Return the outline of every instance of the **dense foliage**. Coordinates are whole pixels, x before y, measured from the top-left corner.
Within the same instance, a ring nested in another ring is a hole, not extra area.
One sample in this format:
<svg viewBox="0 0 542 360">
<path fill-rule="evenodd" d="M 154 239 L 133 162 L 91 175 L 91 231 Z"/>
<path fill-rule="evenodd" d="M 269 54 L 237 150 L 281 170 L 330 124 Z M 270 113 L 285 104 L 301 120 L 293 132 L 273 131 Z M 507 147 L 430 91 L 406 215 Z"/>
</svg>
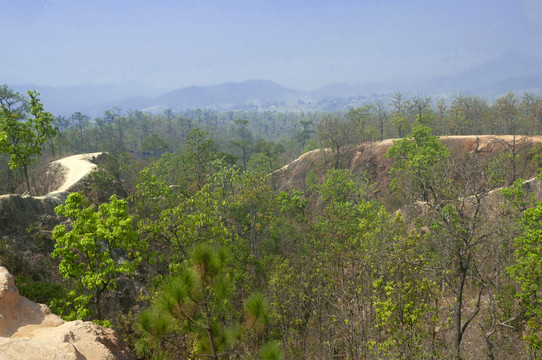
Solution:
<svg viewBox="0 0 542 360">
<path fill-rule="evenodd" d="M 150 114 L 113 109 L 94 119 L 80 113 L 54 119 L 60 133 L 43 147 L 56 157 L 78 151 L 109 151 L 110 157 L 90 179 L 90 200 L 74 192 L 57 211 L 71 222 L 57 226 L 52 235 L 56 245 L 52 253 L 58 273 L 66 278 L 59 289 L 41 281 L 24 280 L 24 292 L 35 297 L 39 288 L 62 297 L 64 304 L 41 298 L 66 317 L 109 321 L 142 358 L 285 359 L 387 359 L 538 358 L 541 346 L 540 204 L 532 200 L 519 177 L 533 175 L 539 166 L 541 149 L 528 139 L 542 131 L 542 100 L 532 95 L 507 94 L 492 104 L 475 96 L 458 95 L 447 102 L 420 97 L 407 98 L 396 92 L 388 104 L 376 103 L 334 114 L 190 111 L 183 113 Z M 370 169 L 348 170 L 343 151 L 353 144 L 396 137 L 387 153 L 389 179 L 375 179 Z M 329 155 L 307 172 L 301 188 L 278 192 L 270 173 L 299 155 L 320 146 L 330 147 Z M 438 135 L 509 134 L 508 138 L 494 139 L 502 151 L 464 153 L 446 146 Z M 141 290 L 126 304 L 119 304 L 121 281 Z M 14 183 L 17 175 L 5 169 L 0 176 Z M 109 194 L 116 191 L 113 185 L 123 187 L 125 200 Z M 113 310 L 123 306 L 121 317 Z M 513 184 L 501 192 L 494 190 Z"/>
<path fill-rule="evenodd" d="M 0 89 L 0 124 L 0 152 L 5 153 L 9 155 L 9 163 L 10 169 L 22 168 L 27 192 L 31 192 L 28 173 L 28 168 L 33 161 L 35 155 L 42 155 L 42 145 L 50 138 L 56 135 L 56 130 L 53 125 L 54 116 L 51 113 L 44 111 L 43 106 L 38 98 L 39 94 L 35 91 L 28 91 L 29 100 L 12 91 L 4 85 Z"/>
</svg>

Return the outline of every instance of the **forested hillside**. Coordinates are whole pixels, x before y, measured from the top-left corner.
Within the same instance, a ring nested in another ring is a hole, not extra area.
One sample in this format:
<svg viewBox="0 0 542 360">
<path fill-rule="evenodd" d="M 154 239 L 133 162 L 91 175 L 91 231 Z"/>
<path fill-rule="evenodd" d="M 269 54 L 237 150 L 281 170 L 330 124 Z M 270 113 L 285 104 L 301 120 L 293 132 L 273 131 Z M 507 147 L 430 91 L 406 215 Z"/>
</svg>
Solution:
<svg viewBox="0 0 542 360">
<path fill-rule="evenodd" d="M 16 218 L 1 229 L 0 263 L 13 273 L 22 295 L 47 305 L 66 320 L 84 319 L 115 328 L 140 359 L 336 359 L 535 359 L 542 356 L 542 255 L 541 251 L 542 195 L 537 175 L 542 163 L 542 97 L 509 93 L 492 103 L 473 95 L 458 95 L 449 100 L 395 93 L 389 103 L 374 102 L 342 112 L 222 112 L 199 109 L 179 113 L 169 110 L 156 114 L 114 108 L 93 119 L 78 111 L 67 117 L 51 115 L 36 93 L 25 96 L 0 86 L 0 192 L 43 195 L 46 167 L 51 160 L 78 153 L 108 152 L 96 160 L 98 167 L 55 211 L 46 221 L 22 226 Z M 16 145 L 34 149 L 22 163 Z M 19 166 L 28 167 L 28 183 Z M 50 121 L 51 131 L 40 131 Z M 25 130 L 13 132 L 14 124 Z"/>
</svg>

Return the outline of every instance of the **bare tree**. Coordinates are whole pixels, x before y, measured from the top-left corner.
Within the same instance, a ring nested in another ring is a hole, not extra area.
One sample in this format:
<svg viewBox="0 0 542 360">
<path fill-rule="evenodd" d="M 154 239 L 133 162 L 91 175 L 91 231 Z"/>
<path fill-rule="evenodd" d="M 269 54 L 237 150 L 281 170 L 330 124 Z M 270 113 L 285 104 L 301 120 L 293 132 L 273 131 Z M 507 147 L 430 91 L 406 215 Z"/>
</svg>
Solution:
<svg viewBox="0 0 542 360">
<path fill-rule="evenodd" d="M 349 143 L 349 136 L 353 133 L 352 124 L 351 122 L 340 122 L 337 116 L 329 114 L 317 124 L 318 137 L 325 146 L 330 146 L 335 152 L 334 168 L 338 170 L 340 159 L 342 147 Z"/>
</svg>

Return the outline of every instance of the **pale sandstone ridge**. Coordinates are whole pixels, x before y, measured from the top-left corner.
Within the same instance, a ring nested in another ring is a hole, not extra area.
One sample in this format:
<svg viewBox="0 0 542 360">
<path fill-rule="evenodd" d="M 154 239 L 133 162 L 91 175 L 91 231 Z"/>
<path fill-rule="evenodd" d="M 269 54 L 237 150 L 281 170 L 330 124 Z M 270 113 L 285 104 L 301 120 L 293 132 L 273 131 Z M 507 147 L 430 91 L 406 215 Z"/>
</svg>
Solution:
<svg viewBox="0 0 542 360">
<path fill-rule="evenodd" d="M 507 205 L 501 190 L 505 188 L 499 188 L 490 191 L 483 197 L 482 202 L 483 205 L 480 211 L 480 217 L 484 223 L 495 223 L 503 220 L 501 217 L 506 211 Z M 415 223 L 416 219 L 424 217 L 435 209 L 431 209 L 427 202 L 421 201 L 417 201 L 405 206 L 397 211 L 405 222 L 411 228 L 415 228 Z M 535 203 L 542 201 L 542 182 L 535 177 L 523 182 L 523 190 L 527 196 L 534 196 Z M 471 214 L 476 205 L 475 197 L 471 196 L 463 199 L 466 213 Z"/>
<path fill-rule="evenodd" d="M 20 295 L 12 277 L 5 268 L 0 266 L 0 360 L 17 360 L 21 359 L 34 360 L 46 360 L 50 359 L 65 360 L 108 360 L 119 359 L 131 360 L 135 358 L 128 348 L 116 334 L 113 330 L 105 328 L 89 322 L 78 321 L 66 322 L 56 315 L 52 314 L 46 305 L 34 303 Z"/>
<path fill-rule="evenodd" d="M 66 193 L 57 193 L 53 196 L 43 197 L 26 197 L 16 194 L 0 195 L 0 237 L 14 231 L 20 231 L 26 229 L 31 223 L 39 223 L 45 226 L 52 227 L 61 222 L 61 218 L 54 212 L 54 208 L 59 205 L 63 204 L 68 194 Z"/>
<path fill-rule="evenodd" d="M 75 155 L 57 160 L 51 164 L 59 164 L 63 168 L 67 170 L 65 177 L 64 183 L 55 191 L 58 192 L 68 191 L 68 189 L 74 185 L 90 172 L 96 168 L 96 164 L 92 163 L 90 160 L 102 154 L 102 152 L 98 152 L 94 153 L 88 153 Z"/>
<path fill-rule="evenodd" d="M 35 185 L 38 193 L 47 194 L 42 196 L 25 196 L 14 194 L 0 195 L 0 237 L 14 231 L 24 229 L 34 223 L 52 227 L 61 222 L 61 218 L 54 211 L 55 207 L 64 203 L 70 191 L 77 191 L 77 185 L 91 172 L 96 169 L 96 165 L 90 161 L 105 153 L 97 152 L 70 156 L 52 162 L 39 179 Z"/>
<path fill-rule="evenodd" d="M 340 168 L 349 169 L 356 173 L 367 171 L 367 175 L 374 181 L 383 184 L 390 182 L 389 170 L 394 160 L 384 157 L 388 149 L 394 142 L 401 139 L 387 139 L 383 141 L 367 142 L 356 145 L 346 145 L 341 149 Z M 282 168 L 274 171 L 271 175 L 278 191 L 290 191 L 294 189 L 306 191 L 306 176 L 312 169 L 317 177 L 322 178 L 325 169 L 333 168 L 335 152 L 330 148 L 313 150 L 304 154 Z M 457 153 L 468 154 L 466 153 L 494 154 L 506 148 L 505 143 L 513 144 L 513 136 L 507 135 L 468 135 L 464 136 L 441 136 L 440 141 Z M 529 136 L 517 135 L 515 143 L 519 146 L 542 143 L 542 136 Z"/>
</svg>

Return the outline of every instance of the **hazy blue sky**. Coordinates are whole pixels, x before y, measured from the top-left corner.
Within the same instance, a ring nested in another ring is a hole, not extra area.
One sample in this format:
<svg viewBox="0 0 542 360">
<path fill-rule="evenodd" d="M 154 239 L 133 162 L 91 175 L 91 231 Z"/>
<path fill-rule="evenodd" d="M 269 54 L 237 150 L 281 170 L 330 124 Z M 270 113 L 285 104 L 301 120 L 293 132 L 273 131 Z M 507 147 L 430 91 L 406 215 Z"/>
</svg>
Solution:
<svg viewBox="0 0 542 360">
<path fill-rule="evenodd" d="M 484 62 L 504 52 L 520 51 L 542 56 L 542 0 L 287 0 L 0 0 L 0 31 L 2 35 L 0 58 L 0 82 L 48 85 L 66 85 L 133 81 L 161 88 L 171 88 L 252 79 L 268 79 L 296 89 L 311 89 L 326 83 L 380 81 L 452 74 Z"/>
</svg>

